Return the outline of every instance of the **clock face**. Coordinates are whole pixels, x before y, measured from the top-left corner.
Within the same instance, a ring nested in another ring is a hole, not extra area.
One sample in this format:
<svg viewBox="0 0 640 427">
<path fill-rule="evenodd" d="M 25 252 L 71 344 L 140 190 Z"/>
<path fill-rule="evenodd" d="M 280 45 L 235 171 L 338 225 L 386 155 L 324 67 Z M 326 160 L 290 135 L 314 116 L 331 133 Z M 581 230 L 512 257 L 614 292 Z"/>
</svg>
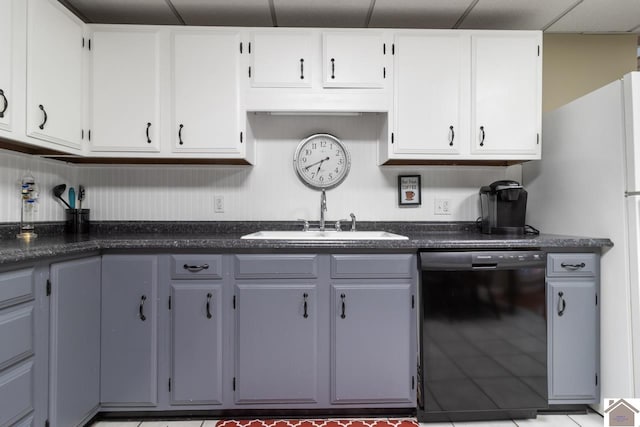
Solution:
<svg viewBox="0 0 640 427">
<path fill-rule="evenodd" d="M 338 185 L 344 180 L 348 173 L 350 168 L 350 155 L 346 148 L 340 140 L 333 136 L 328 134 L 315 134 L 301 141 L 296 150 L 293 161 L 295 170 L 302 181 L 310 187 L 318 189 L 325 189 L 334 187 Z"/>
</svg>

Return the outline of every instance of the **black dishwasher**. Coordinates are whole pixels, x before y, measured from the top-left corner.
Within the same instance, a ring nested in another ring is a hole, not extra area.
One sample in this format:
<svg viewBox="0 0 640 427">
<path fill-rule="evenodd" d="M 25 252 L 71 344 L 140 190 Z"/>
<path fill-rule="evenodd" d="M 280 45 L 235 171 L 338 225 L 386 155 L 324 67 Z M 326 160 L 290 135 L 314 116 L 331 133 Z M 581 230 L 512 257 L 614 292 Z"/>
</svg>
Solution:
<svg viewBox="0 0 640 427">
<path fill-rule="evenodd" d="M 547 369 L 547 341 L 545 281 L 545 257 L 542 251 L 533 250 L 521 251 L 510 250 L 506 251 L 481 251 L 421 252 L 420 318 L 421 362 L 419 374 L 418 421 L 460 421 L 535 417 L 538 410 L 548 408 Z"/>
</svg>

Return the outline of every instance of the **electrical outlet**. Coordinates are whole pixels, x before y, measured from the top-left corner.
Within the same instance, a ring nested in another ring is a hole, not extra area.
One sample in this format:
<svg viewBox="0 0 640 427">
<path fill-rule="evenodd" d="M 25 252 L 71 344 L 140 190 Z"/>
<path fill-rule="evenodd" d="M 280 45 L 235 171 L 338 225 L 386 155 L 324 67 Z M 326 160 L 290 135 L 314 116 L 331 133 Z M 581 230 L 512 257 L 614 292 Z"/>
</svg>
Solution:
<svg viewBox="0 0 640 427">
<path fill-rule="evenodd" d="M 223 213 L 224 211 L 224 197 L 221 195 L 218 195 L 214 196 L 214 212 L 217 213 Z"/>
<path fill-rule="evenodd" d="M 451 199 L 435 199 L 434 214 L 439 215 L 451 215 Z"/>
</svg>

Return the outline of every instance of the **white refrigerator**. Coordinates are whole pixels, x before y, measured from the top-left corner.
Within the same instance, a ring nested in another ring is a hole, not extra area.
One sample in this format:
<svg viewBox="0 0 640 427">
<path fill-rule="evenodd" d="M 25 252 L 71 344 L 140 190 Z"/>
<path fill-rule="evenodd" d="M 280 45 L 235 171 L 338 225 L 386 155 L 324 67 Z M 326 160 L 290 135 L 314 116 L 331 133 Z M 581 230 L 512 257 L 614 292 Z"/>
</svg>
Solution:
<svg viewBox="0 0 640 427">
<path fill-rule="evenodd" d="M 602 399 L 617 397 L 640 397 L 640 94 L 640 72 L 633 72 L 558 109 L 543 115 L 542 160 L 523 164 L 523 184 L 528 192 L 527 223 L 546 233 L 610 238 L 615 246 L 604 251 L 601 261 L 601 393 Z"/>
</svg>

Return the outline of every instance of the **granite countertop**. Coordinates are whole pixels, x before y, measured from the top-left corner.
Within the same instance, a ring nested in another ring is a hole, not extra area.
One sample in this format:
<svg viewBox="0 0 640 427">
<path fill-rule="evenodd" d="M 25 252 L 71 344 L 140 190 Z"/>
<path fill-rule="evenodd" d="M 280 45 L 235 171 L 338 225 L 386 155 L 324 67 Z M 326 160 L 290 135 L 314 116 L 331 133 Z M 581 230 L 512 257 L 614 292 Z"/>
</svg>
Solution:
<svg viewBox="0 0 640 427">
<path fill-rule="evenodd" d="M 614 245 L 608 238 L 577 237 L 547 234 L 516 236 L 489 235 L 480 233 L 474 223 L 399 223 L 364 222 L 358 224 L 361 230 L 384 230 L 408 236 L 410 240 L 343 240 L 339 241 L 271 240 L 251 240 L 239 239 L 242 235 L 260 230 L 299 229 L 299 224 L 279 222 L 234 222 L 212 223 L 146 222 L 106 223 L 93 224 L 89 235 L 72 236 L 64 234 L 62 228 L 58 225 L 39 227 L 40 237 L 29 242 L 14 238 L 16 229 L 5 230 L 0 241 L 0 264 L 8 264 L 62 256 L 71 256 L 106 250 L 150 250 L 167 252 L 188 250 L 231 251 L 262 250 L 369 250 L 414 251 L 422 249 L 520 249 L 539 248 L 543 249 L 574 248 L 595 249 Z"/>
</svg>

